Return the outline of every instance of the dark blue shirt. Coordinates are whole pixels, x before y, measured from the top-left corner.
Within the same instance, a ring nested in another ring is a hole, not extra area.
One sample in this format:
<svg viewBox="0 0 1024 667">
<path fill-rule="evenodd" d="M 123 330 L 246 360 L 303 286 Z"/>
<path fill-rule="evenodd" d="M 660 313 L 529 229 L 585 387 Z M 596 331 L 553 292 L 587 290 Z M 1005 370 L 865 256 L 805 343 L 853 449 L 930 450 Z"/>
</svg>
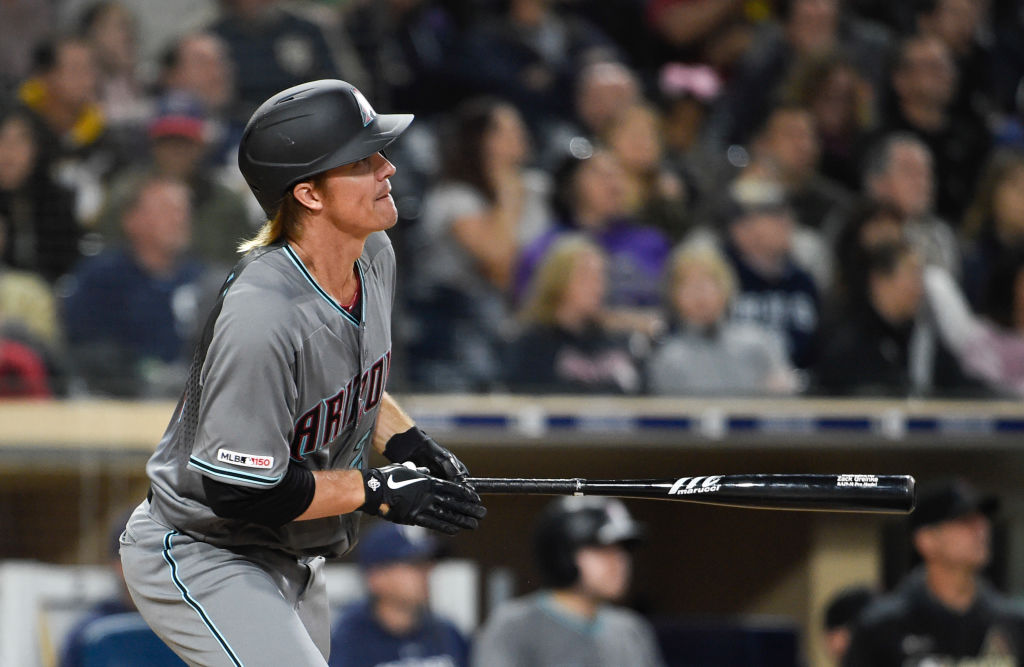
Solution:
<svg viewBox="0 0 1024 667">
<path fill-rule="evenodd" d="M 807 368 L 815 362 L 821 308 L 819 292 L 810 274 L 790 261 L 778 276 L 769 277 L 763 276 L 746 264 L 733 247 L 728 247 L 727 253 L 738 278 L 738 288 L 732 304 L 732 315 L 737 321 L 754 322 L 778 332 L 786 342 L 789 356 L 793 364 L 801 368 Z"/>
<path fill-rule="evenodd" d="M 417 628 L 405 636 L 395 636 L 383 627 L 373 616 L 369 601 L 360 601 L 341 608 L 332 629 L 329 667 L 372 667 L 388 665 L 400 665 L 404 667 L 463 667 L 468 665 L 468 642 L 451 623 L 428 613 Z"/>
<path fill-rule="evenodd" d="M 198 313 L 202 299 L 200 284 L 204 270 L 200 262 L 190 259 L 182 260 L 169 276 L 153 276 L 146 272 L 125 249 L 111 249 L 81 262 L 74 272 L 63 305 L 63 311 L 67 337 L 69 344 L 110 343 L 137 359 L 154 358 L 169 363 L 187 356 L 189 343 L 199 317 L 206 314 Z"/>
</svg>

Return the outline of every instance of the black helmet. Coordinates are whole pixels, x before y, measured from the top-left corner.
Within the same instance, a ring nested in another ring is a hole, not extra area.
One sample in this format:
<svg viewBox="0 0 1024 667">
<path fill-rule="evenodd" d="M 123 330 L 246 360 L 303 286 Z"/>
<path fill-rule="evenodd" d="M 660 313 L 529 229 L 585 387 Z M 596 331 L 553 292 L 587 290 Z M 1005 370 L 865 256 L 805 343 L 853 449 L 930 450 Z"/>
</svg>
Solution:
<svg viewBox="0 0 1024 667">
<path fill-rule="evenodd" d="M 381 150 L 393 141 L 406 129 L 413 119 L 411 114 L 378 115 L 363 95 L 349 83 L 339 80 L 329 79 L 309 82 L 292 87 L 274 95 L 257 108 L 246 125 L 240 142 L 238 160 L 240 170 L 253 193 L 268 216 L 272 217 L 291 186 L 318 173 L 365 158 Z"/>
<path fill-rule="evenodd" d="M 621 544 L 632 547 L 643 537 L 643 526 L 634 521 L 622 501 L 611 498 L 566 496 L 549 504 L 539 518 L 535 534 L 535 553 L 540 570 L 546 585 L 555 588 L 564 588 L 575 583 L 579 575 L 575 562 L 576 551 L 582 546 Z"/>
</svg>

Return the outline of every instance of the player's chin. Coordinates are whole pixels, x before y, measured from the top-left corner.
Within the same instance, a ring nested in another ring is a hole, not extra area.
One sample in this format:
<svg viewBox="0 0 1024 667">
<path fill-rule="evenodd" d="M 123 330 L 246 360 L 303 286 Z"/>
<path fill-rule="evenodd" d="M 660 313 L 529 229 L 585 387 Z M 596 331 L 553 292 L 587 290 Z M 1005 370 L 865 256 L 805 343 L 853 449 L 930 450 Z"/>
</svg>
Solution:
<svg viewBox="0 0 1024 667">
<path fill-rule="evenodd" d="M 387 229 L 392 227 L 396 224 L 398 215 L 396 206 L 393 199 L 390 195 L 375 200 L 375 213 L 382 229 Z"/>
</svg>

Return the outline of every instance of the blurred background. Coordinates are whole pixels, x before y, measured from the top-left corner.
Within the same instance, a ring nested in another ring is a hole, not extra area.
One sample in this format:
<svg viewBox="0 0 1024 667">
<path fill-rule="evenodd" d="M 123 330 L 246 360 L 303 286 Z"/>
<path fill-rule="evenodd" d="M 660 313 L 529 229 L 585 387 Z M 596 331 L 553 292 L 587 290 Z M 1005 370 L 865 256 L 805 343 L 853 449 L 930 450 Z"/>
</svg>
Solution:
<svg viewBox="0 0 1024 667">
<path fill-rule="evenodd" d="M 236 246 L 264 221 L 234 161 L 241 131 L 256 105 L 283 88 L 317 78 L 342 78 L 358 86 L 379 112 L 416 113 L 416 121 L 389 153 L 399 220 L 390 233 L 399 260 L 390 389 L 434 438 L 457 451 L 475 476 L 662 477 L 751 472 L 901 473 L 926 481 L 957 474 L 1002 498 L 987 575 L 1006 594 L 1024 596 L 1024 499 L 1017 483 L 1024 457 L 1024 131 L 1024 6 L 1017 0 L 177 0 L 1 0 L 0 28 L 0 665 L 54 664 L 62 630 L 106 586 L 110 524 L 145 496 L 144 464 L 173 410 L 208 306 L 237 257 Z M 903 517 L 769 512 L 631 500 L 629 509 L 651 532 L 636 554 L 630 605 L 656 624 L 667 659 L 738 628 L 790 645 L 800 664 L 825 665 L 822 611 L 833 594 L 851 583 L 889 589 L 915 564 Z M 529 527 L 545 499 L 492 496 L 482 529 L 446 542 L 450 556 L 467 567 L 454 607 L 469 632 L 501 601 L 540 586 L 530 555 Z"/>
</svg>

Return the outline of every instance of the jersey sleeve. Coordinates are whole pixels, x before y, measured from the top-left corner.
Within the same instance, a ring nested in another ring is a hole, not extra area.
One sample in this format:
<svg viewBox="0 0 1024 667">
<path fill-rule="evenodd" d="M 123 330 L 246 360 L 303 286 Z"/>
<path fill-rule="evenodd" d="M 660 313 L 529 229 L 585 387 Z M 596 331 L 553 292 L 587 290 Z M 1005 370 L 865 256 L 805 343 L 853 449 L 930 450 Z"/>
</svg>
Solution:
<svg viewBox="0 0 1024 667">
<path fill-rule="evenodd" d="M 297 391 L 295 372 L 296 344 L 287 333 L 287 306 L 282 297 L 237 284 L 227 296 L 217 321 L 204 364 L 198 423 L 188 465 L 194 470 L 221 482 L 257 488 L 274 487 L 284 478 L 289 462 L 290 442 Z M 189 395 L 185 400 L 197 400 Z"/>
</svg>

